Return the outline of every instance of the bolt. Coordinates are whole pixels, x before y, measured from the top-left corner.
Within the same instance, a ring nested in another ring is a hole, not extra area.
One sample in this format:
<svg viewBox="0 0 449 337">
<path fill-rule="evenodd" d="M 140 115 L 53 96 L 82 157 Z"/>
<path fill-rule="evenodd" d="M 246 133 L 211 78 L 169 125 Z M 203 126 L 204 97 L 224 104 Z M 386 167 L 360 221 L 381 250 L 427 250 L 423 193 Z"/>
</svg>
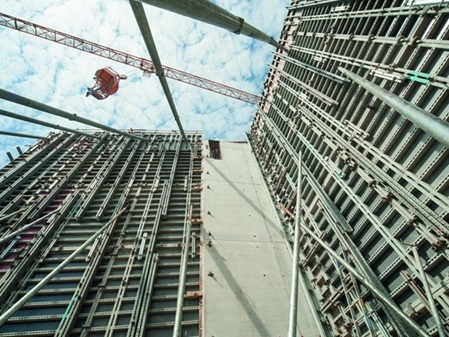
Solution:
<svg viewBox="0 0 449 337">
<path fill-rule="evenodd" d="M 209 270 L 208 276 L 213 277 L 214 277 L 214 273 L 210 271 Z"/>
<path fill-rule="evenodd" d="M 208 245 L 207 243 L 208 247 L 212 247 L 212 241 L 208 241 Z"/>
</svg>

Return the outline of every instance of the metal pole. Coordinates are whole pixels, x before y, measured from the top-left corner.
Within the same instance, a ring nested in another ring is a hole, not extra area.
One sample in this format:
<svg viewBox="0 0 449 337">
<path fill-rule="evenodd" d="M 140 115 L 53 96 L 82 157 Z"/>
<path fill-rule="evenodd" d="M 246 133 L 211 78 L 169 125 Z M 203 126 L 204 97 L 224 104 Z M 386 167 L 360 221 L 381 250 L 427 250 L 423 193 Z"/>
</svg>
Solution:
<svg viewBox="0 0 449 337">
<path fill-rule="evenodd" d="M 19 133 L 12 132 L 6 131 L 0 131 L 0 135 L 3 135 L 12 136 L 25 138 L 38 139 L 45 139 L 46 137 L 32 135 Z"/>
<path fill-rule="evenodd" d="M 432 295 L 432 293 L 420 259 L 419 253 L 416 245 L 413 244 L 412 247 L 413 254 L 417 264 L 418 269 L 420 274 L 421 280 L 423 284 L 431 310 L 432 315 L 436 323 L 438 331 L 440 337 L 447 337 L 445 329 L 441 321 L 436 304 Z"/>
<path fill-rule="evenodd" d="M 25 230 L 29 228 L 35 224 L 43 220 L 53 214 L 59 211 L 60 210 L 59 208 L 55 210 L 32 222 L 29 224 L 24 226 L 16 231 L 9 234 L 1 238 L 0 239 L 0 244 L 9 239 L 16 236 Z"/>
<path fill-rule="evenodd" d="M 28 107 L 43 111 L 44 112 L 61 117 L 98 128 L 103 130 L 108 131 L 129 137 L 141 140 L 145 140 L 145 138 L 139 137 L 134 135 L 96 122 L 64 111 L 42 103 L 38 102 L 2 89 L 0 89 L 0 98 Z"/>
<path fill-rule="evenodd" d="M 347 286 L 345 281 L 345 277 L 342 272 L 340 266 L 336 266 L 337 271 L 342 283 L 346 299 L 350 313 L 352 322 L 354 325 L 357 336 L 360 337 L 361 333 L 358 324 L 356 320 L 354 311 L 352 305 L 351 300 Z M 370 329 L 371 335 L 373 335 L 373 334 Z"/>
<path fill-rule="evenodd" d="M 100 137 L 90 134 L 89 134 L 72 129 L 60 126 L 59 125 L 47 122 L 41 121 L 37 119 L 32 118 L 17 114 L 1 109 L 0 110 L 0 115 L 6 116 L 12 118 L 24 121 L 31 123 L 53 128 L 68 132 L 86 136 L 92 138 L 96 138 L 98 139 Z"/>
<path fill-rule="evenodd" d="M 246 23 L 243 18 L 236 16 L 215 4 L 207 0 L 137 0 L 154 6 L 197 20 L 225 29 L 236 34 L 241 34 L 267 43 L 276 47 L 281 48 L 278 42 L 271 37 L 254 27 Z"/>
<path fill-rule="evenodd" d="M 0 218 L 0 221 L 6 220 L 10 218 L 15 215 L 24 211 L 24 209 L 20 209 L 14 212 L 4 216 Z"/>
<path fill-rule="evenodd" d="M 294 238 L 293 264 L 292 269 L 292 277 L 291 292 L 290 307 L 289 320 L 288 337 L 296 337 L 297 333 L 297 317 L 298 295 L 299 264 L 300 247 L 300 240 L 301 232 L 300 234 L 301 202 L 302 192 L 301 188 L 302 172 L 302 154 L 300 150 L 299 154 L 298 173 L 296 209 L 295 221 Z"/>
<path fill-rule="evenodd" d="M 343 73 L 355 82 L 398 112 L 404 117 L 416 125 L 445 146 L 449 148 L 449 123 L 412 104 L 405 100 L 378 86 L 346 69 L 339 67 L 338 70 Z"/>
<path fill-rule="evenodd" d="M 35 286 L 30 290 L 11 307 L 0 316 L 0 327 L 17 311 L 30 299 L 44 286 L 68 264 L 79 254 L 92 242 L 100 235 L 102 234 L 104 230 L 126 210 L 124 207 L 121 211 L 110 220 L 83 244 L 77 249 L 66 259 L 54 269 Z"/>
<path fill-rule="evenodd" d="M 302 229 L 305 231 L 316 241 L 333 257 L 337 260 L 355 277 L 367 288 L 380 300 L 387 306 L 394 311 L 405 321 L 421 336 L 426 337 L 430 337 L 430 335 L 426 332 L 414 321 L 399 308 L 391 299 L 387 297 L 373 285 L 372 285 L 370 281 L 365 278 L 360 274 L 348 263 L 341 257 L 311 230 L 303 224 L 301 224 Z"/>
<path fill-rule="evenodd" d="M 191 226 L 191 221 L 187 219 L 187 225 L 186 236 L 183 253 L 182 259 L 182 263 L 180 275 L 180 279 L 177 297 L 176 315 L 174 324 L 173 337 L 179 337 L 181 333 L 181 325 L 184 301 L 185 283 L 187 269 L 188 255 L 190 242 Z"/>
<path fill-rule="evenodd" d="M 156 74 L 158 77 L 172 112 L 179 129 L 184 140 L 188 143 L 188 140 L 184 131 L 173 99 L 165 76 L 163 67 L 158 54 L 157 50 L 150 28 L 142 3 L 130 0 L 130 4 L 137 22 L 150 56 L 156 70 Z"/>
</svg>

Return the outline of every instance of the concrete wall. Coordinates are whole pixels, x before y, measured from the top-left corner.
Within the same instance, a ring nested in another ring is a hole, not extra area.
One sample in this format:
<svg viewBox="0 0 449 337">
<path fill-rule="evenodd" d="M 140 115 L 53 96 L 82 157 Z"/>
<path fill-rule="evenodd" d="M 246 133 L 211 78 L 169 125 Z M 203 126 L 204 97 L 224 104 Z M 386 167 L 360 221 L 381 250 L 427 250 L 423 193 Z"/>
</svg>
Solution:
<svg viewBox="0 0 449 337">
<path fill-rule="evenodd" d="M 277 219 L 267 193 L 261 176 L 248 144 L 238 143 L 220 142 L 222 160 L 205 158 L 203 163 L 204 173 L 204 263 L 203 267 L 204 287 L 204 336 L 211 337 L 234 336 L 287 336 L 292 259 L 286 243 L 282 229 Z M 319 335 L 302 292 L 300 292 L 299 304 L 300 334 L 311 337 Z M 209 154 L 204 141 L 203 155 Z"/>
</svg>

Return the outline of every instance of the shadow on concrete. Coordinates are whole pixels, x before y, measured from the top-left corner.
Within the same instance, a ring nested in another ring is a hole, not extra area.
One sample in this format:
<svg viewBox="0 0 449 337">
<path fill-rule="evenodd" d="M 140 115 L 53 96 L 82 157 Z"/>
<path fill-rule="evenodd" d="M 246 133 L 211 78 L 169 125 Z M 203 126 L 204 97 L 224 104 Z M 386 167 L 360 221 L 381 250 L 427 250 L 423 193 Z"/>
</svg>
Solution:
<svg viewBox="0 0 449 337">
<path fill-rule="evenodd" d="M 231 188 L 235 190 L 240 197 L 248 203 L 250 207 L 264 219 L 265 223 L 266 223 L 277 233 L 282 237 L 284 238 L 285 236 L 279 225 L 269 220 L 261 209 L 249 198 L 219 169 L 211 162 L 213 161 L 208 161 L 208 163 L 217 173 Z"/>
<path fill-rule="evenodd" d="M 217 267 L 223 275 L 226 282 L 233 293 L 243 308 L 246 313 L 249 320 L 253 325 L 258 333 L 259 336 L 264 337 L 272 337 L 265 325 L 266 324 L 257 314 L 255 306 L 252 302 L 248 295 L 244 292 L 235 279 L 231 271 L 226 264 L 224 259 L 221 255 L 216 249 L 213 248 L 209 250 L 210 257 L 214 260 Z M 214 275 L 214 280 L 218 282 L 218 281 Z"/>
</svg>

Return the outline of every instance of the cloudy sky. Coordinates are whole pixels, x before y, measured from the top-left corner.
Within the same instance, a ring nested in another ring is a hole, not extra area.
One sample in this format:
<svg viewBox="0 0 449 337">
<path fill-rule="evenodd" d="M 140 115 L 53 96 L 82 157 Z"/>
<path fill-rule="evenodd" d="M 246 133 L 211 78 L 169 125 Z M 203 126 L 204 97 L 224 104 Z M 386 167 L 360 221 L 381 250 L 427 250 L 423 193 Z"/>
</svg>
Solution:
<svg viewBox="0 0 449 337">
<path fill-rule="evenodd" d="M 0 88 L 93 120 L 119 129 L 142 128 L 153 130 L 171 130 L 178 129 L 156 76 L 144 77 L 138 69 L 0 26 L 1 49 Z M 274 47 L 244 36 L 238 36 L 221 29 L 150 6 L 144 5 L 161 60 L 164 65 L 178 69 L 256 94 L 261 93 Z M 2 0 L 1 12 L 144 58 L 149 58 L 129 4 L 127 0 L 23 0 Z M 207 139 L 242 140 L 255 112 L 255 106 L 169 79 L 169 83 L 184 129 L 202 131 Z M 278 40 L 289 0 L 213 0 L 219 5 Z M 128 75 L 128 80 L 122 82 L 118 93 L 102 101 L 85 97 L 86 87 L 94 85 L 92 77 L 96 70 L 108 66 L 120 73 Z M 0 109 L 10 111 L 72 128 L 90 128 L 86 126 L 5 101 L 0 100 Z M 46 136 L 51 129 L 0 116 L 0 130 Z M 21 146 L 23 150 L 35 140 L 5 136 L 0 136 L 0 167 L 8 163 L 7 150 L 17 156 L 16 146 Z"/>
</svg>

